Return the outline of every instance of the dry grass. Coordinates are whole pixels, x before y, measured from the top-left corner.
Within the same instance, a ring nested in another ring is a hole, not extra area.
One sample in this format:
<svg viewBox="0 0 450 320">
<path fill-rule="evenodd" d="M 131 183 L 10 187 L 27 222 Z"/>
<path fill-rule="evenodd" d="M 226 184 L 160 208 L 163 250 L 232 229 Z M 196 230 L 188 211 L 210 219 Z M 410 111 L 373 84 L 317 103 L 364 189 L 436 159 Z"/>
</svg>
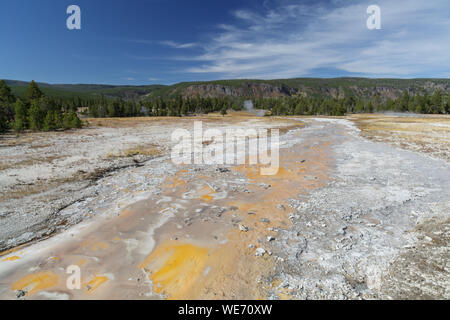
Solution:
<svg viewBox="0 0 450 320">
<path fill-rule="evenodd" d="M 396 117 L 380 115 L 357 115 L 349 118 L 354 121 L 360 130 L 363 136 L 374 141 L 385 142 L 398 146 L 404 149 L 426 153 L 434 157 L 450 161 L 450 116 L 444 116 L 405 117 Z"/>
<path fill-rule="evenodd" d="M 161 155 L 162 151 L 160 147 L 156 145 L 150 144 L 149 145 L 139 146 L 131 148 L 125 151 L 124 152 L 125 157 L 131 157 L 139 155 L 153 157 L 160 155 Z"/>
<path fill-rule="evenodd" d="M 34 183 L 30 184 L 18 184 L 14 185 L 14 187 L 0 193 L 0 201 L 6 201 L 12 199 L 21 199 L 25 197 L 38 194 L 49 191 L 60 186 L 65 183 L 76 182 L 83 180 L 84 176 L 82 175 L 73 175 L 75 176 L 64 178 L 55 179 L 47 180 L 39 180 Z"/>
<path fill-rule="evenodd" d="M 121 158 L 125 157 L 125 158 L 137 156 L 156 157 L 160 155 L 162 155 L 163 151 L 161 147 L 157 145 L 153 144 L 146 144 L 144 145 L 136 146 L 125 150 L 121 152 L 116 154 L 110 153 L 107 158 Z"/>
<path fill-rule="evenodd" d="M 180 122 L 187 121 L 191 119 L 199 119 L 202 117 L 134 117 L 136 118 L 131 117 L 129 118 L 90 118 L 86 119 L 92 127 L 111 128 L 133 128 L 137 126 L 144 125 L 153 125 L 151 124 L 160 125 L 172 125 L 176 122 Z"/>
<path fill-rule="evenodd" d="M 51 163 L 57 160 L 61 160 L 62 159 L 67 158 L 67 156 L 57 155 L 50 155 L 52 156 L 40 157 L 41 158 L 34 157 L 28 158 L 25 160 L 12 161 L 0 163 L 0 171 L 9 169 L 13 168 L 17 168 L 38 165 L 44 163 Z"/>
</svg>

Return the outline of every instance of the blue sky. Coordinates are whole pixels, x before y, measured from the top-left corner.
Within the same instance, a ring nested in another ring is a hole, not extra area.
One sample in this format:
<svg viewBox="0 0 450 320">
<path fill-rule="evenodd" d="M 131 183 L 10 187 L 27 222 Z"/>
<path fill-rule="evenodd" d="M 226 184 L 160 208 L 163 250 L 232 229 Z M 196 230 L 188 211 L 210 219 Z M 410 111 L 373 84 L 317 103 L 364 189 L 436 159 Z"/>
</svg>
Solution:
<svg viewBox="0 0 450 320">
<path fill-rule="evenodd" d="M 356 76 L 409 78 L 418 77 L 450 78 L 450 0 L 371 0 L 367 1 L 347 0 L 312 1 L 292 0 L 228 0 L 224 1 L 212 0 L 70 0 L 3 0 L 0 6 L 0 78 L 54 83 L 165 84 L 187 81 L 244 78 L 271 79 L 275 78 Z M 69 31 L 66 27 L 66 9 L 71 3 L 81 7 L 82 29 Z M 368 30 L 366 9 L 372 3 L 381 7 L 382 30 Z"/>
</svg>

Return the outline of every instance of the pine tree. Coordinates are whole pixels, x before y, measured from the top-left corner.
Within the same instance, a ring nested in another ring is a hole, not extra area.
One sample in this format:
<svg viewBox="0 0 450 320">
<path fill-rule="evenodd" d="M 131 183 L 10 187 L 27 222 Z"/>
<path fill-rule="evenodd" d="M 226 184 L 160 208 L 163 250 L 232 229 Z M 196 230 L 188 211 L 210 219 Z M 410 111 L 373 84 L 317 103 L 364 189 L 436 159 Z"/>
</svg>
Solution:
<svg viewBox="0 0 450 320">
<path fill-rule="evenodd" d="M 223 106 L 220 112 L 222 116 L 228 115 L 227 114 L 227 107 L 225 106 Z"/>
<path fill-rule="evenodd" d="M 13 104 L 15 102 L 15 98 L 11 91 L 11 89 L 7 86 L 5 81 L 0 80 L 0 133 L 5 132 L 9 127 L 8 123 L 14 119 L 14 115 Z"/>
<path fill-rule="evenodd" d="M 66 129 L 70 129 L 71 127 L 71 117 L 69 112 L 65 112 L 67 113 L 64 113 L 63 118 L 63 128 Z"/>
<path fill-rule="evenodd" d="M 182 105 L 181 111 L 181 115 L 184 116 L 188 115 L 188 111 L 189 109 L 188 105 L 186 101 L 184 101 Z"/>
<path fill-rule="evenodd" d="M 45 113 L 42 108 L 39 100 L 32 100 L 30 108 L 28 112 L 28 116 L 29 128 L 34 131 L 40 131 L 42 128 L 45 116 Z"/>
<path fill-rule="evenodd" d="M 55 129 L 55 128 L 53 124 L 53 118 L 51 110 L 49 113 L 48 111 L 45 117 L 42 129 L 44 131 L 51 131 Z"/>
<path fill-rule="evenodd" d="M 6 117 L 3 113 L 1 109 L 0 111 L 0 133 L 4 133 L 8 128 L 8 123 Z"/>
<path fill-rule="evenodd" d="M 364 112 L 365 107 L 364 106 L 364 102 L 362 100 L 358 100 L 355 107 L 355 113 L 360 113 Z"/>
<path fill-rule="evenodd" d="M 63 128 L 66 129 L 76 128 L 80 128 L 82 127 L 82 123 L 80 119 L 79 119 L 77 115 L 74 111 L 70 111 L 70 112 L 64 114 L 63 121 Z"/>
<path fill-rule="evenodd" d="M 28 101 L 39 99 L 44 96 L 44 95 L 37 85 L 33 79 L 30 84 L 25 93 L 25 100 Z"/>
<path fill-rule="evenodd" d="M 404 112 L 405 112 L 409 110 L 410 98 L 409 94 L 407 90 L 405 90 L 399 102 L 399 110 L 397 111 Z"/>
<path fill-rule="evenodd" d="M 71 112 L 71 127 L 74 128 L 82 128 L 82 123 L 81 121 L 75 112 Z"/>
<path fill-rule="evenodd" d="M 21 132 L 26 129 L 28 128 L 27 112 L 27 108 L 25 104 L 19 99 L 18 99 L 15 104 L 15 120 L 13 124 L 13 129 L 17 132 Z"/>
<path fill-rule="evenodd" d="M 9 88 L 4 80 L 0 80 L 0 104 L 4 104 L 5 103 L 9 104 L 14 103 L 16 99 L 15 98 L 11 91 L 10 86 Z"/>
<path fill-rule="evenodd" d="M 53 110 L 51 110 L 47 112 L 47 113 L 44 120 L 42 130 L 45 131 L 53 131 L 62 127 L 62 123 L 61 114 L 60 112 Z"/>
<path fill-rule="evenodd" d="M 444 113 L 444 107 L 443 103 L 442 94 L 441 90 L 437 90 L 431 97 L 430 102 L 431 109 L 431 113 L 435 114 Z"/>
</svg>

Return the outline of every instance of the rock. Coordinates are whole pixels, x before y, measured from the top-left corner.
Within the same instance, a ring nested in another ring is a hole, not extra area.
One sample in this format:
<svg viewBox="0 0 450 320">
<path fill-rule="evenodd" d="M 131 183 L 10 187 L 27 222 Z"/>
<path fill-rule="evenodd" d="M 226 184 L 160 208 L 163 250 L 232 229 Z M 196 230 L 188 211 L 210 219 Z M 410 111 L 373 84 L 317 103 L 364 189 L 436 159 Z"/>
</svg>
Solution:
<svg viewBox="0 0 450 320">
<path fill-rule="evenodd" d="M 216 171 L 222 173 L 227 173 L 231 171 L 227 168 L 217 168 Z"/>
<path fill-rule="evenodd" d="M 241 224 L 240 223 L 239 228 L 242 232 L 248 232 L 249 231 L 248 227 L 245 226 Z"/>
<path fill-rule="evenodd" d="M 186 218 L 184 221 L 186 225 L 187 226 L 188 226 L 192 225 L 192 219 L 190 218 Z"/>
<path fill-rule="evenodd" d="M 16 297 L 19 299 L 27 294 L 27 292 L 22 290 L 18 290 L 16 293 Z"/>
<path fill-rule="evenodd" d="M 258 248 L 257 250 L 256 248 L 255 256 L 263 256 L 266 252 L 266 250 L 262 248 Z"/>
<path fill-rule="evenodd" d="M 264 223 L 270 223 L 270 220 L 266 218 L 261 218 L 261 220 L 260 221 Z"/>
<path fill-rule="evenodd" d="M 248 248 L 252 249 L 256 247 L 255 246 L 254 244 L 249 244 Z"/>
<path fill-rule="evenodd" d="M 270 184 L 262 183 L 258 185 L 261 186 L 259 187 L 266 189 L 266 190 L 272 187 L 271 186 Z"/>
<path fill-rule="evenodd" d="M 242 220 L 238 218 L 232 218 L 231 221 L 235 226 L 241 222 Z"/>
<path fill-rule="evenodd" d="M 299 259 L 303 253 L 304 251 L 305 250 L 301 249 L 297 251 L 295 256 L 297 260 L 298 259 Z"/>
<path fill-rule="evenodd" d="M 276 239 L 274 237 L 270 236 L 268 236 L 267 239 L 268 242 L 274 241 Z"/>
<path fill-rule="evenodd" d="M 277 206 L 280 210 L 285 211 L 286 211 L 286 208 L 283 206 L 285 205 L 279 204 Z"/>
</svg>

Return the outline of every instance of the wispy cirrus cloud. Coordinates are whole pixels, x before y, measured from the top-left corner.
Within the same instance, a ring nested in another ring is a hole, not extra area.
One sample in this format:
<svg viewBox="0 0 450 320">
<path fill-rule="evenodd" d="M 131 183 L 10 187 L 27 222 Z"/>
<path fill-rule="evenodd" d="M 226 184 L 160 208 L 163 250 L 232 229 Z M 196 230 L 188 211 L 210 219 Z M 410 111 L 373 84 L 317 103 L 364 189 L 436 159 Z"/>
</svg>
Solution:
<svg viewBox="0 0 450 320">
<path fill-rule="evenodd" d="M 158 41 L 142 39 L 130 39 L 129 42 L 134 43 L 140 44 L 153 45 L 158 44 L 156 45 L 161 45 L 177 49 L 186 49 L 195 47 L 199 45 L 198 43 L 182 43 L 170 40 Z"/>
<path fill-rule="evenodd" d="M 218 25 L 218 31 L 207 42 L 201 45 L 202 53 L 197 55 L 183 58 L 192 62 L 192 66 L 186 69 L 187 73 L 216 74 L 222 77 L 251 78 L 283 78 L 309 75 L 318 69 L 331 68 L 350 74 L 360 74 L 376 77 L 419 77 L 424 76 L 443 77 L 448 76 L 450 68 L 450 2 L 446 0 L 396 0 L 379 0 L 377 4 L 382 8 L 382 30 L 368 30 L 366 26 L 366 8 L 371 4 L 364 1 L 333 1 L 334 5 L 321 3 L 310 4 L 286 3 L 271 7 L 267 5 L 263 12 L 255 12 L 243 9 L 233 12 L 235 23 Z M 166 45 L 180 49 L 190 48 L 191 43 L 183 45 L 166 40 Z"/>
<path fill-rule="evenodd" d="M 198 46 L 198 44 L 196 43 L 179 43 L 174 41 L 168 40 L 166 41 L 160 41 L 159 43 L 166 46 L 177 49 L 185 49 L 192 48 Z"/>
</svg>

